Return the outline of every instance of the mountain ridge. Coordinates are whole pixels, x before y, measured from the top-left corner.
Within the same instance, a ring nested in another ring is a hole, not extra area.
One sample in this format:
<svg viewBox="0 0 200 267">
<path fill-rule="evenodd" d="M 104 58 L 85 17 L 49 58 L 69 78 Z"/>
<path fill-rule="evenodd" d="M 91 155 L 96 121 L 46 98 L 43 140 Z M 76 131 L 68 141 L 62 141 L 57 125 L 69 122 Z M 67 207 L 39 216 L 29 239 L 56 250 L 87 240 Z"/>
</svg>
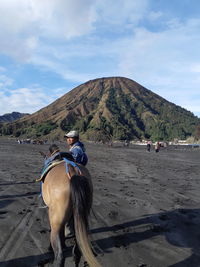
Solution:
<svg viewBox="0 0 200 267">
<path fill-rule="evenodd" d="M 15 112 L 9 113 L 7 113 L 0 116 L 0 123 L 7 122 L 11 122 L 19 119 L 27 115 L 30 115 L 27 113 L 22 113 L 14 111 Z"/>
</svg>

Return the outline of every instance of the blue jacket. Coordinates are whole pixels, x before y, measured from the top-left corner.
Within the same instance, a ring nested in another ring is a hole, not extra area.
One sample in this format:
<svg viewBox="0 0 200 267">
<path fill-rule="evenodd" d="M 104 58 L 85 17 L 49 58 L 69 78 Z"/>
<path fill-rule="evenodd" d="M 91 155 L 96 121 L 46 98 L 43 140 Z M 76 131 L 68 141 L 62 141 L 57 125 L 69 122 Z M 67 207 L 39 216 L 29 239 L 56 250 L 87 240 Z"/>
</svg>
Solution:
<svg viewBox="0 0 200 267">
<path fill-rule="evenodd" d="M 70 152 L 72 155 L 75 161 L 76 162 L 81 164 L 85 166 L 87 163 L 88 162 L 88 158 L 85 152 L 85 148 L 83 143 L 79 141 L 75 143 L 74 143 L 72 147 L 70 148 Z"/>
</svg>

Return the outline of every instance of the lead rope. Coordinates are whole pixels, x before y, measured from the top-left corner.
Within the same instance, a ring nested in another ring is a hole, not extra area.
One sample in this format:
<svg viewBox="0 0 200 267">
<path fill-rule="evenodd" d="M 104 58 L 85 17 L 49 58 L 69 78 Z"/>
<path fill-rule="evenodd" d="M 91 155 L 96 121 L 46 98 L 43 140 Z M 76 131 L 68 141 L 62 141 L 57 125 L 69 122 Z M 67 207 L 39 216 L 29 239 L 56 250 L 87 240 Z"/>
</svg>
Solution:
<svg viewBox="0 0 200 267">
<path fill-rule="evenodd" d="M 66 172 L 70 180 L 71 180 L 71 177 L 69 173 L 69 166 L 67 165 L 71 164 L 77 171 L 78 175 L 82 175 L 82 173 L 79 167 L 76 163 L 65 158 L 64 159 L 64 160 L 66 164 Z"/>
</svg>

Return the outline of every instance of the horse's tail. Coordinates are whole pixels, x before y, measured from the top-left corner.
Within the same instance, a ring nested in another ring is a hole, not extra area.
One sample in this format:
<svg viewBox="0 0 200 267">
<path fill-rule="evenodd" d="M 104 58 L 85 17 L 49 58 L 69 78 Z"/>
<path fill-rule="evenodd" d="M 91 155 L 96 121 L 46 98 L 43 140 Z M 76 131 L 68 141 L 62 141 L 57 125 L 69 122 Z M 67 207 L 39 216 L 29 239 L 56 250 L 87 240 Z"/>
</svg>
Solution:
<svg viewBox="0 0 200 267">
<path fill-rule="evenodd" d="M 89 265 L 89 266 L 94 267 L 99 267 L 101 266 L 96 259 L 93 253 L 91 248 L 91 244 L 88 238 L 88 219 L 92 203 L 92 189 L 87 178 L 83 176 L 75 175 L 71 177 L 70 186 L 72 187 L 70 188 L 71 200 L 73 209 L 74 223 L 76 239 L 79 247 L 85 259 Z"/>
</svg>

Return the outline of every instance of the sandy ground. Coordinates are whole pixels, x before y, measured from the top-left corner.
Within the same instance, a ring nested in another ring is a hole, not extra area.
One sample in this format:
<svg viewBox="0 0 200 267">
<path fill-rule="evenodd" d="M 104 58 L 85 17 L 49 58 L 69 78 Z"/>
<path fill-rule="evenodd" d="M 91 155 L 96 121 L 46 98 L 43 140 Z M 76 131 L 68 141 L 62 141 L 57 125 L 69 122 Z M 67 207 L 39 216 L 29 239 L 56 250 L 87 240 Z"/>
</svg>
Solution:
<svg viewBox="0 0 200 267">
<path fill-rule="evenodd" d="M 98 144 L 86 144 L 89 160 L 88 168 L 93 177 L 94 191 L 94 203 L 93 207 L 94 213 L 91 217 L 91 237 L 98 252 L 98 259 L 104 267 L 124 267 L 128 266 L 141 267 L 200 267 L 200 162 L 200 152 L 199 148 L 170 147 L 157 153 L 153 151 L 147 152 L 145 146 L 131 146 L 125 148 L 116 144 L 112 147 Z M 44 161 L 39 154 L 39 150 L 46 152 L 49 145 L 32 145 L 28 144 L 20 145 L 13 140 L 0 139 L 0 266 L 19 267 L 29 267 L 38 266 L 39 261 L 49 257 L 49 227 L 47 213 L 47 209 L 41 209 L 41 200 L 39 196 L 39 184 L 34 181 L 39 175 Z M 74 266 L 71 254 L 72 243 L 69 238 L 66 242 L 69 249 L 66 254 L 65 266 Z M 66 150 L 64 142 L 60 146 L 62 150 Z"/>
</svg>

